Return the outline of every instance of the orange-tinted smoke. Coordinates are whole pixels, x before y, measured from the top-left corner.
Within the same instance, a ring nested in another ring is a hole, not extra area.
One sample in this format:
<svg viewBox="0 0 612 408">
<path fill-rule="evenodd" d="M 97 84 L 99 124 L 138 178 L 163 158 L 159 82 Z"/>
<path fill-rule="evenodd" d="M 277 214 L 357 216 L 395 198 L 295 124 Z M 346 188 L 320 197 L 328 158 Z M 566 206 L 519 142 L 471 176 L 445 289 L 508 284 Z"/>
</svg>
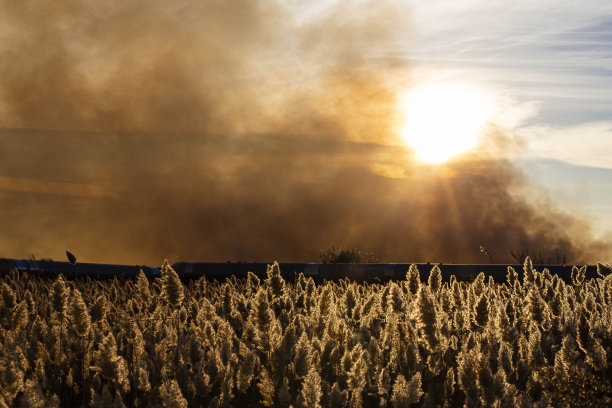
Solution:
<svg viewBox="0 0 612 408">
<path fill-rule="evenodd" d="M 380 260 L 394 262 L 486 262 L 478 248 L 484 244 L 500 263 L 512 261 L 509 250 L 559 251 L 572 262 L 593 261 L 610 252 L 608 247 L 594 240 L 581 222 L 552 208 L 535 207 L 514 193 L 525 181 L 507 160 L 475 159 L 432 169 L 418 165 L 405 148 L 393 146 L 398 140 L 396 94 L 410 85 L 410 65 L 406 57 L 411 41 L 410 10 L 396 2 L 344 2 L 318 7 L 289 2 L 145 0 L 99 2 L 91 0 L 21 1 L 0 0 L 0 158 L 0 257 L 62 257 L 67 248 L 84 261 L 158 264 L 163 258 L 211 261 L 313 261 L 328 245 L 356 245 L 375 252 Z"/>
</svg>

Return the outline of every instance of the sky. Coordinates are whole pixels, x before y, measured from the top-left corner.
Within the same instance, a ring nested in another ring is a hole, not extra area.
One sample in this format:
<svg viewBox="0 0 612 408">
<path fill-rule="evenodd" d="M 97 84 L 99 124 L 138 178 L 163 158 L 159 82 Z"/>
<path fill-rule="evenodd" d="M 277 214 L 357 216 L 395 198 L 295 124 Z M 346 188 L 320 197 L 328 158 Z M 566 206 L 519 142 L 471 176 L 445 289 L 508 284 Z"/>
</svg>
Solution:
<svg viewBox="0 0 612 408">
<path fill-rule="evenodd" d="M 412 3 L 416 36 L 407 53 L 425 76 L 431 75 L 478 83 L 511 102 L 505 107 L 519 112 L 518 118 L 509 124 L 510 132 L 523 144 L 516 161 L 535 182 L 545 187 L 568 211 L 580 211 L 597 216 L 594 225 L 599 234 L 612 230 L 612 85 L 612 4 L 606 1 L 477 1 L 440 1 Z"/>
<path fill-rule="evenodd" d="M 571 262 L 595 262 L 612 257 L 612 115 L 612 6 L 605 1 L 429 1 L 363 0 L 304 2 L 293 0 L 274 1 L 152 0 L 119 1 L 69 0 L 16 2 L 0 1 L 0 256 L 63 259 L 66 248 L 84 262 L 159 264 L 162 260 L 239 261 L 314 261 L 330 246 L 356 246 L 375 253 L 382 262 L 488 262 L 479 249 L 484 245 L 498 262 L 513 262 L 510 252 L 530 252 L 552 262 L 559 252 Z"/>
</svg>

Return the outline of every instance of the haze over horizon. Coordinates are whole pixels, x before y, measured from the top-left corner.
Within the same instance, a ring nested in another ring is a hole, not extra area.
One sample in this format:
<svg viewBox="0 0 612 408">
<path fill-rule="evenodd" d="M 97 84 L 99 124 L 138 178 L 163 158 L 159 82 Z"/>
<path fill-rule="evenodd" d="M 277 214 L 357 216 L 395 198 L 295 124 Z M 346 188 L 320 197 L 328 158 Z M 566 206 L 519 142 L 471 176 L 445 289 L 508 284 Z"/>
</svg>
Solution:
<svg viewBox="0 0 612 408">
<path fill-rule="evenodd" d="M 478 250 L 483 244 L 498 262 L 514 262 L 509 252 L 527 250 L 552 258 L 558 250 L 571 263 L 607 261 L 612 253 L 612 161 L 611 74 L 612 6 L 596 1 L 597 7 L 547 0 L 543 6 L 520 1 L 507 8 L 493 7 L 482 1 L 455 2 L 319 2 L 306 6 L 292 1 L 260 3 L 170 0 L 104 2 L 66 0 L 14 2 L 0 0 L 0 203 L 0 257 L 62 257 L 67 248 L 84 262 L 155 264 L 167 259 L 214 261 L 314 261 L 329 245 L 350 245 L 371 251 L 383 262 L 489 262 Z"/>
</svg>

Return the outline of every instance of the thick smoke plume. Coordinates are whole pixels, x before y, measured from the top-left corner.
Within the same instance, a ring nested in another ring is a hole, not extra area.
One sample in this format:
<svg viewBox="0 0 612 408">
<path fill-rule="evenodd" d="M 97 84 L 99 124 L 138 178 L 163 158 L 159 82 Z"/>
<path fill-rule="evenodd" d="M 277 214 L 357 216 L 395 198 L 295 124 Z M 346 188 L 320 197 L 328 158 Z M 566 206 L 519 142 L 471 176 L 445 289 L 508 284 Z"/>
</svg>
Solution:
<svg viewBox="0 0 612 408">
<path fill-rule="evenodd" d="M 486 262 L 478 248 L 484 244 L 500 263 L 511 261 L 509 250 L 558 251 L 572 262 L 594 261 L 609 253 L 609 247 L 593 240 L 583 223 L 550 207 L 536 207 L 515 193 L 526 182 L 507 160 L 480 157 L 455 162 L 433 169 L 418 164 L 407 149 L 399 146 L 397 93 L 410 86 L 410 66 L 405 55 L 410 46 L 410 11 L 395 2 L 345 2 L 304 7 L 295 2 L 145 0 L 100 2 L 91 0 L 21 1 L 0 0 L 0 193 L 1 257 L 61 256 L 68 247 L 83 260 L 158 264 L 163 257 L 199 260 L 313 261 L 329 245 L 353 244 L 372 251 L 383 261 Z"/>
</svg>

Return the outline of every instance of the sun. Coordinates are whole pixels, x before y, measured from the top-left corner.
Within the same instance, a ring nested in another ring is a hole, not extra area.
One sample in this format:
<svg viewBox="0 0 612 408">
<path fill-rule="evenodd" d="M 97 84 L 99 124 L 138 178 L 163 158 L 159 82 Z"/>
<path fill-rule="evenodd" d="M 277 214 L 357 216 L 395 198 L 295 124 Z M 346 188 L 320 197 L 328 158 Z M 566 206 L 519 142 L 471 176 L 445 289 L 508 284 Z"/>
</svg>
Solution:
<svg viewBox="0 0 612 408">
<path fill-rule="evenodd" d="M 402 103 L 405 114 L 405 122 L 402 132 L 402 136 L 408 146 L 413 150 L 420 161 L 434 164 L 441 163 L 472 149 L 477 145 L 484 128 L 496 110 L 493 99 L 483 92 L 471 87 L 458 84 L 444 83 L 434 83 L 417 87 L 409 91 L 403 99 Z"/>
</svg>

